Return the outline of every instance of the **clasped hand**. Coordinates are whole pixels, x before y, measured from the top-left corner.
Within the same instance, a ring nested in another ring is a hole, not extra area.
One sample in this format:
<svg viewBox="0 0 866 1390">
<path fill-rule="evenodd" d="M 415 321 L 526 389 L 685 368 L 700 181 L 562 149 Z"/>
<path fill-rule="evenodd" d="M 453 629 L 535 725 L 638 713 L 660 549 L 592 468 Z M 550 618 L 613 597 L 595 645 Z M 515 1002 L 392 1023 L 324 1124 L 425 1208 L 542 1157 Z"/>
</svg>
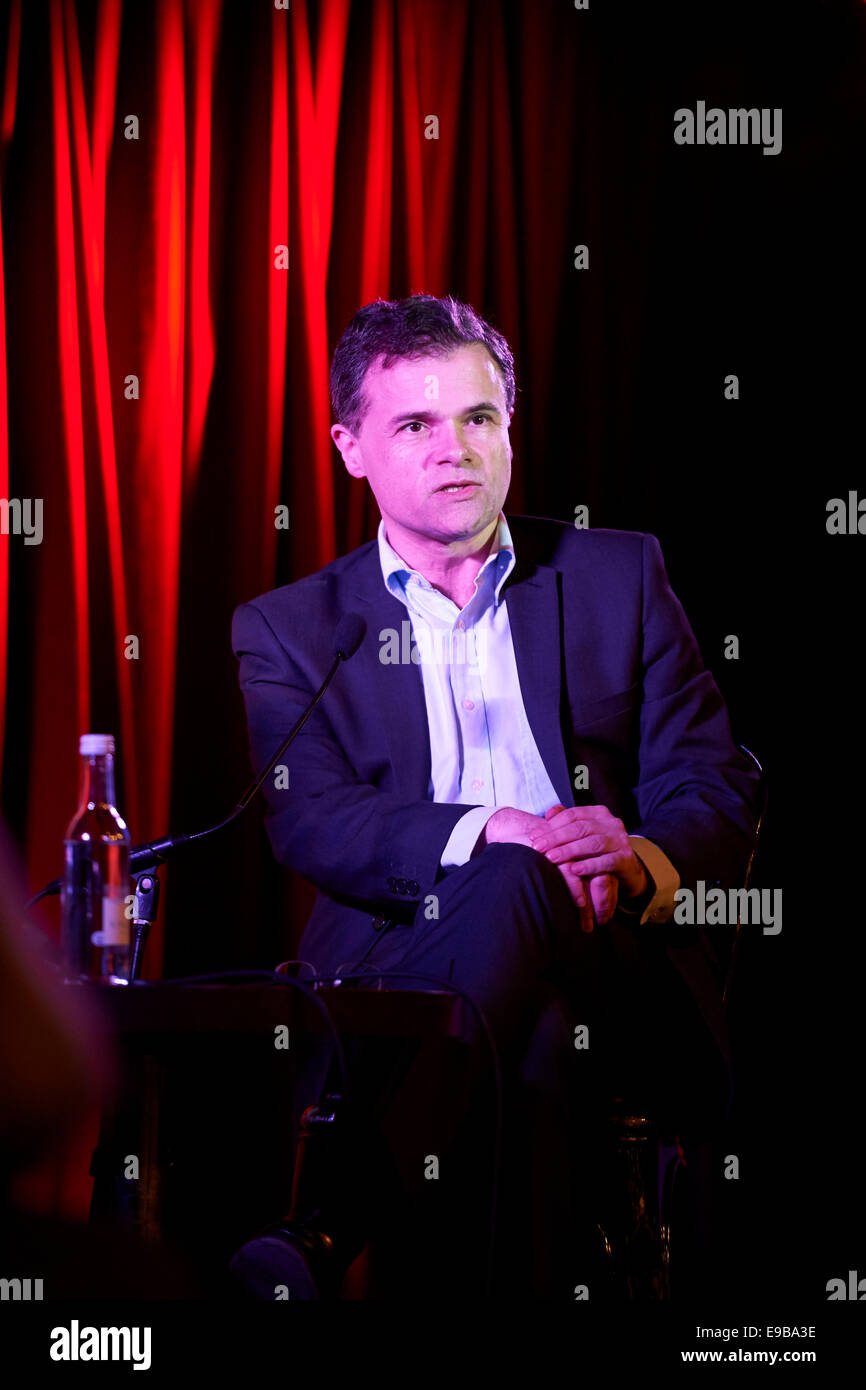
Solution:
<svg viewBox="0 0 866 1390">
<path fill-rule="evenodd" d="M 512 808 L 502 808 L 490 818 L 485 829 L 485 843 L 513 842 L 526 844 L 540 852 L 559 867 L 579 912 L 581 929 L 591 932 L 595 923 L 603 925 L 614 915 L 620 894 L 626 899 L 639 897 L 649 885 L 646 869 L 631 847 L 624 824 L 604 806 L 565 807 L 556 804 L 542 817 Z"/>
</svg>

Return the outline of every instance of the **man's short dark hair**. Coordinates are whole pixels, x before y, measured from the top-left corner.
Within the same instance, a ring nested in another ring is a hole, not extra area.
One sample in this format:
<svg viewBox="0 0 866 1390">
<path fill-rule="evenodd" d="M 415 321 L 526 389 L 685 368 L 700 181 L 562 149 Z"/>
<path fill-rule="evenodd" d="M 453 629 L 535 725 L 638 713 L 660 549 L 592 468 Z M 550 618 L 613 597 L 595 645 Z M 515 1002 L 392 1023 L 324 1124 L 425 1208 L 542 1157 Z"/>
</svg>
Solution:
<svg viewBox="0 0 866 1390">
<path fill-rule="evenodd" d="M 398 360 L 432 356 L 446 357 L 462 346 L 478 343 L 485 347 L 499 368 L 502 375 L 508 412 L 514 407 L 515 383 L 513 356 L 506 339 L 469 305 L 449 295 L 441 299 L 425 294 L 416 294 L 398 301 L 377 300 L 360 308 L 346 328 L 334 352 L 330 370 L 330 395 L 335 420 L 357 436 L 370 404 L 362 388 L 367 370 L 381 358 L 381 366 L 386 369 Z"/>
</svg>

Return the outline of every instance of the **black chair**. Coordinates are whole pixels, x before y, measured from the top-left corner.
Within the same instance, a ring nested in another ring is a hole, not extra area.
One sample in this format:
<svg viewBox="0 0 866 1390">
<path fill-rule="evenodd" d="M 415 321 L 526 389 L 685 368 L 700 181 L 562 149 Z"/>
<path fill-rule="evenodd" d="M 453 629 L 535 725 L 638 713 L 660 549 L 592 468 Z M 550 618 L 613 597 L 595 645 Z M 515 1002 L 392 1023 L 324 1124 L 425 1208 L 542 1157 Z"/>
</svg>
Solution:
<svg viewBox="0 0 866 1390">
<path fill-rule="evenodd" d="M 688 1215 L 682 1215 L 686 1174 L 707 1173 L 717 1161 L 722 1135 L 714 1142 L 692 1142 L 669 1118 L 651 1114 L 631 1097 L 611 1096 L 603 1132 L 600 1136 L 600 1169 L 609 1173 L 595 1225 L 590 1220 L 589 1243 L 597 1248 L 585 1251 L 592 1300 L 670 1300 L 680 1245 L 680 1221 L 688 1222 Z M 364 1269 L 354 1278 L 354 1297 L 367 1298 L 371 1293 L 368 1258 L 385 1273 L 381 1292 L 390 1297 L 405 1265 L 407 1225 L 391 1239 L 374 1236 L 358 1262 Z M 741 924 L 738 918 L 723 995 L 727 1007 L 741 944 Z M 743 753 L 753 762 L 759 773 L 757 829 L 760 836 L 767 798 L 763 769 L 752 753 L 741 745 Z M 755 856 L 753 852 L 746 870 L 743 887 L 749 888 Z M 367 1001 L 375 1007 L 380 998 Z M 373 1278 L 373 1297 L 378 1296 Z"/>
<path fill-rule="evenodd" d="M 587 1246 L 577 1267 L 575 1282 L 580 1282 L 579 1268 L 586 1267 L 590 1299 L 606 1301 L 666 1301 L 677 1297 L 677 1288 L 687 1284 L 692 1272 L 686 1253 L 686 1232 L 700 1246 L 702 1207 L 714 1173 L 720 1171 L 726 1135 L 720 1132 L 711 1139 L 693 1137 L 670 1116 L 657 1115 L 638 1104 L 635 1097 L 612 1096 L 599 1140 L 599 1171 L 608 1174 L 599 1197 L 599 1219 L 584 1232 Z M 385 1297 L 393 1294 L 391 1271 L 399 1268 L 405 1256 L 406 1227 L 394 1241 L 372 1240 L 373 1265 L 385 1271 Z M 742 944 L 742 923 L 738 917 L 722 994 L 726 1014 Z M 755 806 L 758 839 L 763 825 L 768 795 L 763 770 L 752 752 L 740 744 L 742 753 L 754 764 L 759 776 Z M 749 889 L 758 843 L 745 870 L 743 888 Z M 368 1296 L 362 1282 L 358 1297 Z"/>
</svg>

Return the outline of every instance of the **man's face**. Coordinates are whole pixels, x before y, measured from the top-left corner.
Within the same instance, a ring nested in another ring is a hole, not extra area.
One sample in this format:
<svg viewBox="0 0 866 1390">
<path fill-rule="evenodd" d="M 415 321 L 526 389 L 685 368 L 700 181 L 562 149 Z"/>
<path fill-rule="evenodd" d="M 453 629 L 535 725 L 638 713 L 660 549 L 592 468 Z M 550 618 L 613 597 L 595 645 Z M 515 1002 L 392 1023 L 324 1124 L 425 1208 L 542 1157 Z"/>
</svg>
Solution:
<svg viewBox="0 0 866 1390">
<path fill-rule="evenodd" d="M 459 347 L 450 356 L 400 360 L 384 371 L 377 362 L 368 370 L 363 387 L 370 405 L 357 437 L 338 424 L 330 431 L 352 477 L 367 477 L 383 517 L 389 539 L 396 545 L 404 532 L 440 544 L 469 542 L 496 522 L 510 484 L 512 451 L 508 431 L 510 421 L 500 369 L 482 344 Z M 459 490 L 445 490 L 447 483 L 463 483 Z"/>
</svg>

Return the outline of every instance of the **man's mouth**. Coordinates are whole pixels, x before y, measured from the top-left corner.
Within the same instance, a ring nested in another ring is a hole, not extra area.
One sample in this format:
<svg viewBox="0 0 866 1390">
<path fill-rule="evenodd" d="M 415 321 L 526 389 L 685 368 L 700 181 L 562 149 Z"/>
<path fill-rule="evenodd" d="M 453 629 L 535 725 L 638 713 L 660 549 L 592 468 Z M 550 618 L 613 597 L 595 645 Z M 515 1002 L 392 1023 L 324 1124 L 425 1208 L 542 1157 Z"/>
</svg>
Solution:
<svg viewBox="0 0 866 1390">
<path fill-rule="evenodd" d="M 437 489 L 437 492 L 443 492 L 454 495 L 467 494 L 472 490 L 480 486 L 478 482 L 462 482 L 464 483 L 447 484 Z"/>
</svg>

